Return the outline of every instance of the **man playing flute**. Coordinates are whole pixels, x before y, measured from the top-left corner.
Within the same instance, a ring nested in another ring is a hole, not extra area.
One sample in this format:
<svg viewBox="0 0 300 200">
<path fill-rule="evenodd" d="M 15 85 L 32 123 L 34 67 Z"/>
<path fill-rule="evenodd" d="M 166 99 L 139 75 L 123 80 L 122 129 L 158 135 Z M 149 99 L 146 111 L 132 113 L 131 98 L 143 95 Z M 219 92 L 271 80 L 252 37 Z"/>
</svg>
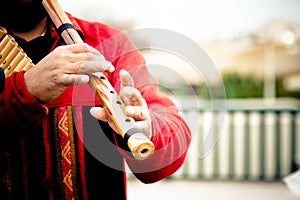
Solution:
<svg viewBox="0 0 300 200">
<path fill-rule="evenodd" d="M 145 61 L 140 53 L 120 30 L 99 22 L 91 22 L 77 18 L 68 13 L 69 18 L 83 40 L 84 44 L 77 44 L 65 45 L 47 14 L 40 0 L 3 0 L 1 5 L 0 20 L 0 25 L 8 31 L 32 60 L 35 66 L 26 71 L 15 72 L 6 78 L 4 89 L 0 96 L 0 199 L 34 199 L 51 200 L 72 199 L 89 200 L 107 198 L 117 200 L 126 199 L 126 178 L 125 161 L 135 176 L 143 183 L 153 183 L 161 180 L 171 175 L 183 164 L 191 138 L 190 130 L 182 118 L 178 113 L 178 109 L 168 97 L 159 91 L 157 85 L 147 70 Z M 120 95 L 126 106 L 125 112 L 127 116 L 132 117 L 143 132 L 154 144 L 155 150 L 151 156 L 144 160 L 136 160 L 129 154 L 123 139 L 118 132 L 88 84 L 91 74 L 103 72 L 112 85 Z"/>
</svg>

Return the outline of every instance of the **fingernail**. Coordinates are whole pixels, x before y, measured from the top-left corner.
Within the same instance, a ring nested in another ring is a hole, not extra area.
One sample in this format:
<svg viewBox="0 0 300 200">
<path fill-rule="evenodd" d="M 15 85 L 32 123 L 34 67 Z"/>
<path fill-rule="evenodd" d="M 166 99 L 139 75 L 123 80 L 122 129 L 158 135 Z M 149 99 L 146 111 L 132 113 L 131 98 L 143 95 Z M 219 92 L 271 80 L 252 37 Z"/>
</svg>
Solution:
<svg viewBox="0 0 300 200">
<path fill-rule="evenodd" d="M 136 90 L 136 88 L 129 86 L 124 86 L 122 90 L 123 93 L 129 94 L 133 94 Z"/>
<path fill-rule="evenodd" d="M 121 74 L 119 75 L 125 75 L 129 73 L 124 69 L 121 69 L 119 73 Z"/>
<path fill-rule="evenodd" d="M 126 113 L 129 114 L 133 114 L 134 112 L 134 108 L 130 106 L 127 106 L 125 109 Z"/>
<path fill-rule="evenodd" d="M 94 73 L 93 74 L 93 75 L 99 78 L 101 77 L 102 73 L 100 72 L 96 72 Z"/>
<path fill-rule="evenodd" d="M 104 66 L 106 70 L 107 71 L 112 72 L 116 69 L 115 68 L 112 64 L 112 63 L 106 60 L 103 60 L 102 62 L 102 66 Z"/>
<path fill-rule="evenodd" d="M 93 107 L 91 108 L 90 109 L 90 113 L 93 117 L 94 116 L 95 110 L 95 108 Z"/>
<path fill-rule="evenodd" d="M 93 116 L 96 116 L 96 112 L 98 112 L 100 108 L 96 107 L 92 107 L 90 110 L 90 114 Z"/>
<path fill-rule="evenodd" d="M 111 72 L 113 72 L 115 69 L 115 67 L 110 63 L 108 71 Z"/>
<path fill-rule="evenodd" d="M 89 76 L 87 75 L 80 75 L 81 82 L 86 83 L 89 81 Z"/>
</svg>

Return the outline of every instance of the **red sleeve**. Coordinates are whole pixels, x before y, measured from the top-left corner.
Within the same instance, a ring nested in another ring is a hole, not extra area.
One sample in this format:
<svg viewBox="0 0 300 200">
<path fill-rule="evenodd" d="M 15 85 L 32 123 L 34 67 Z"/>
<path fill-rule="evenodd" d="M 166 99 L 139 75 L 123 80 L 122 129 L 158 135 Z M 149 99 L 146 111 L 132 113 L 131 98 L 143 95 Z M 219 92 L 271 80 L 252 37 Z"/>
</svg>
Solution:
<svg viewBox="0 0 300 200">
<path fill-rule="evenodd" d="M 14 73 L 10 76 L 6 78 L 5 88 L 2 94 L 0 94 L 0 126 L 4 127 L 8 127 L 12 129 L 28 129 L 40 123 L 46 114 L 46 110 L 37 101 L 27 90 L 24 81 L 23 76 L 24 72 L 17 72 L 19 73 Z"/>
<path fill-rule="evenodd" d="M 137 178 L 146 183 L 150 183 L 155 182 L 169 176 L 175 172 L 183 163 L 191 140 L 190 131 L 188 127 L 182 118 L 178 113 L 178 111 L 174 104 L 164 95 L 160 93 L 155 85 L 150 85 L 141 90 L 144 98 L 147 100 L 148 105 L 151 115 L 153 135 L 151 139 L 155 146 L 155 152 L 150 158 L 144 161 L 139 161 L 131 159 L 126 161 Z"/>
<path fill-rule="evenodd" d="M 159 91 L 156 81 L 149 73 L 145 64 L 145 61 L 141 54 L 132 46 L 131 42 L 127 40 L 125 36 L 121 36 L 122 41 L 118 44 L 122 44 L 121 49 L 113 61 L 113 65 L 117 68 L 111 77 L 112 84 L 118 92 L 120 87 L 118 71 L 123 68 L 130 73 L 134 80 L 135 86 L 141 93 L 147 102 L 151 115 L 153 135 L 151 139 L 155 146 L 155 152 L 148 159 L 141 161 L 135 160 L 124 155 L 131 170 L 139 180 L 145 183 L 152 183 L 160 180 L 172 174 L 183 164 L 191 139 L 190 129 L 180 115 L 177 108 L 174 104 L 166 95 Z"/>
</svg>

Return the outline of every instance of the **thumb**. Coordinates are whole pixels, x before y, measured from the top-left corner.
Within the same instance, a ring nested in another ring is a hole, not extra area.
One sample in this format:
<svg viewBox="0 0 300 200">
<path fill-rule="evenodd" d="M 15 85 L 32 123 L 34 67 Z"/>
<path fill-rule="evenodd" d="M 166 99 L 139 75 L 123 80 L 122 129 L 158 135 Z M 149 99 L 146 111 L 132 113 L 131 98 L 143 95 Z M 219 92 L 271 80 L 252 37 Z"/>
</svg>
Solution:
<svg viewBox="0 0 300 200">
<path fill-rule="evenodd" d="M 122 69 L 121 69 L 119 73 L 120 78 L 121 82 L 121 92 L 123 88 L 127 86 L 134 87 L 134 82 L 131 76 L 126 70 Z"/>
<path fill-rule="evenodd" d="M 108 120 L 108 116 L 106 112 L 103 108 L 99 107 L 92 107 L 90 110 L 90 114 L 97 119 L 103 121 L 107 122 Z"/>
</svg>

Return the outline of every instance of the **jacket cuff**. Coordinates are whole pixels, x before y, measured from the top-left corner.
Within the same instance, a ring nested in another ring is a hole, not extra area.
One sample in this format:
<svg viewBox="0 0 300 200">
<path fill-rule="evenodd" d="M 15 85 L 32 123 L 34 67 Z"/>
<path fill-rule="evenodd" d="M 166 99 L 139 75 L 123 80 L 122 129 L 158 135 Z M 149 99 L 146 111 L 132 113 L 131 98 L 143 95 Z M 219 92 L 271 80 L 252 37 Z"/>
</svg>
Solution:
<svg viewBox="0 0 300 200">
<path fill-rule="evenodd" d="M 15 88 L 16 88 L 15 92 L 17 96 L 17 97 L 22 103 L 27 105 L 31 107 L 31 110 L 40 115 L 42 114 L 45 115 L 48 113 L 48 109 L 46 107 L 39 103 L 37 99 L 27 90 L 24 80 L 24 75 L 25 71 L 23 71 L 18 73 L 12 74 L 15 75 L 14 80 Z M 32 111 L 29 113 L 33 114 Z"/>
</svg>

